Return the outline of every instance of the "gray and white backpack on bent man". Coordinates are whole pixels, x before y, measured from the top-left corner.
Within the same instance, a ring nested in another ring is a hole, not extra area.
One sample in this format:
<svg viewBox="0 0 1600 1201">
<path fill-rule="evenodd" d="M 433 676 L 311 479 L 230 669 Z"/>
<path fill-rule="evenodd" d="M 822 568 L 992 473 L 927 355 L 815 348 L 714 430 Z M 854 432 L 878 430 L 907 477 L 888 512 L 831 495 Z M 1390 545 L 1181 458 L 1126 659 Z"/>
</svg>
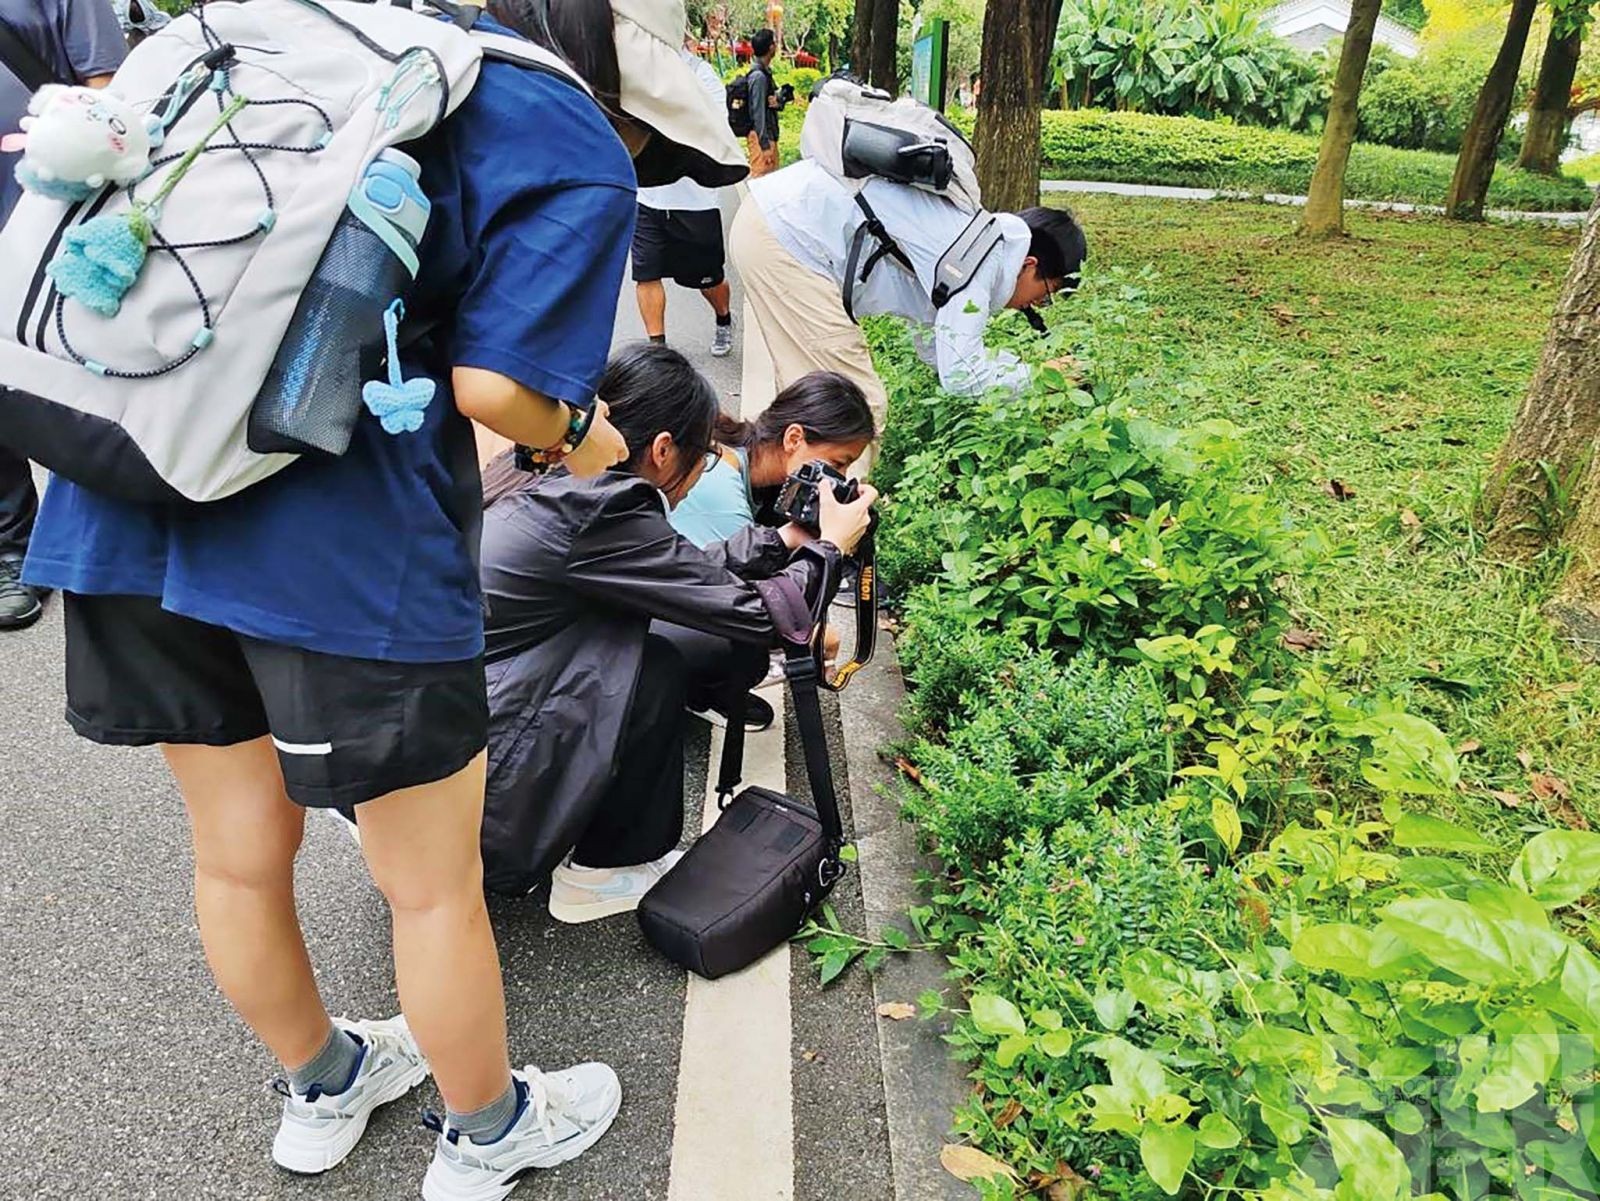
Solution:
<svg viewBox="0 0 1600 1201">
<path fill-rule="evenodd" d="M 210 502 L 269 477 L 303 454 L 343 454 L 364 407 L 392 433 L 415 430 L 433 394 L 432 380 L 403 381 L 397 360 L 405 293 L 414 277 L 429 206 L 417 183 L 418 165 L 396 148 L 423 136 L 451 114 L 474 87 L 484 58 L 508 61 L 584 86 L 556 56 L 520 39 L 468 32 L 479 10 L 450 4 L 393 6 L 344 0 L 211 0 L 136 47 L 99 103 L 81 94 L 83 128 L 125 147 L 121 132 L 141 121 L 153 144 L 149 164 L 129 183 L 96 174 L 76 183 L 39 169 L 0 237 L 0 441 L 63 476 L 107 493 L 137 500 Z M 60 146 L 44 142 L 78 112 L 53 108 L 72 96 L 36 95 L 21 177 Z"/>
<path fill-rule="evenodd" d="M 961 132 L 940 113 L 908 97 L 896 98 L 841 74 L 821 81 L 814 91 L 802 131 L 800 152 L 849 189 L 865 220 L 857 229 L 848 253 L 842 297 L 846 313 L 854 320 L 854 292 L 886 257 L 915 275 L 915 268 L 878 217 L 862 191 L 873 178 L 906 185 L 940 196 L 960 211 L 971 214 L 971 221 L 937 262 L 930 301 L 940 310 L 969 285 L 977 271 L 1004 241 L 1000 224 L 983 206 L 973 149 Z"/>
</svg>

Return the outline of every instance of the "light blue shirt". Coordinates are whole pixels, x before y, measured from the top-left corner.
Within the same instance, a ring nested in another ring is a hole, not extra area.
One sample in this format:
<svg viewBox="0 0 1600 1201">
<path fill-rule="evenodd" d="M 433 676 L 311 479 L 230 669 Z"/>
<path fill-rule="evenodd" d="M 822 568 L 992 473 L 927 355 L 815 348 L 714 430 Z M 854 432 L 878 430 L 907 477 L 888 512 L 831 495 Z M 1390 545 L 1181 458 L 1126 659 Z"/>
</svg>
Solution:
<svg viewBox="0 0 1600 1201">
<path fill-rule="evenodd" d="M 672 512 L 670 519 L 673 529 L 700 547 L 726 540 L 754 522 L 754 504 L 748 481 L 748 457 L 742 449 L 725 450 L 718 462 L 703 474 L 696 484 Z"/>
</svg>

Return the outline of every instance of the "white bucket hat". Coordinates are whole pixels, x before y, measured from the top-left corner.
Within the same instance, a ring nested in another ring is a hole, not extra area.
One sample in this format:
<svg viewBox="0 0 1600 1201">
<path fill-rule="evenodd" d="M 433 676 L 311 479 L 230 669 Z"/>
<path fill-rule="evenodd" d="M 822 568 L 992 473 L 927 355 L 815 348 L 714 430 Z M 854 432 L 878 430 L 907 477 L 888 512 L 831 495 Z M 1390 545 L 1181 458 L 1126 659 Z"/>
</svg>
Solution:
<svg viewBox="0 0 1600 1201">
<path fill-rule="evenodd" d="M 654 186 L 687 177 L 707 187 L 727 186 L 744 179 L 749 172 L 746 153 L 734 136 L 723 113 L 707 104 L 705 93 L 692 68 L 680 57 L 687 21 L 683 0 L 610 0 L 615 22 L 615 42 L 621 77 L 620 105 L 626 115 L 648 126 L 656 135 L 634 162 L 640 186 Z"/>
</svg>

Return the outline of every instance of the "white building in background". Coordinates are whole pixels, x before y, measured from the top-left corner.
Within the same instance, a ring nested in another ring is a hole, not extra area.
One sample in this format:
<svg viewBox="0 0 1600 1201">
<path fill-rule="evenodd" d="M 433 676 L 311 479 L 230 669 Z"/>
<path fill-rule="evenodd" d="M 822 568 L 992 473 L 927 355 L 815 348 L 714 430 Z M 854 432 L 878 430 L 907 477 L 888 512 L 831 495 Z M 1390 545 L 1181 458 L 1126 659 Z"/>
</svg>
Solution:
<svg viewBox="0 0 1600 1201">
<path fill-rule="evenodd" d="M 1351 18 L 1351 4 L 1341 0 L 1287 0 L 1263 13 L 1263 21 L 1267 28 L 1301 50 L 1310 51 L 1322 49 L 1331 41 L 1343 37 Z M 1416 33 L 1393 19 L 1380 16 L 1374 38 L 1375 42 L 1406 58 L 1416 57 L 1420 50 L 1420 39 Z"/>
</svg>

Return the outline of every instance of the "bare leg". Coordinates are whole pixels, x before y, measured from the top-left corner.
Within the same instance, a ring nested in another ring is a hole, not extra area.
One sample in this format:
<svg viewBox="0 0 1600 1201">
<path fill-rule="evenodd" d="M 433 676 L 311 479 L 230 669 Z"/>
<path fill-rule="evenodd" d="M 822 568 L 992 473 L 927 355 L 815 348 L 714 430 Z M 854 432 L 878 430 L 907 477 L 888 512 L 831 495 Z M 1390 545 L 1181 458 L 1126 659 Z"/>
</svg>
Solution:
<svg viewBox="0 0 1600 1201">
<path fill-rule="evenodd" d="M 272 742 L 264 738 L 230 747 L 170 746 L 162 748 L 186 801 L 195 852 L 195 902 L 202 940 L 216 983 L 243 1019 L 286 1068 L 308 1063 L 325 1042 L 331 1024 L 314 979 L 296 911 L 292 868 L 303 834 L 304 811 L 287 798 Z"/>
<path fill-rule="evenodd" d="M 467 1114 L 502 1096 L 510 1081 L 504 994 L 499 959 L 484 900 L 479 839 L 485 788 L 485 755 L 480 755 L 466 769 L 443 781 L 393 793 L 355 808 L 369 870 L 389 901 L 393 916 L 395 966 L 402 1007 L 450 1111 Z"/>
<path fill-rule="evenodd" d="M 719 318 L 725 317 L 730 313 L 731 299 L 731 286 L 725 278 L 722 282 L 710 288 L 702 289 L 702 294 Z"/>
<path fill-rule="evenodd" d="M 667 299 L 663 281 L 658 280 L 640 282 L 636 285 L 639 308 L 647 336 L 653 338 L 664 337 Z"/>
</svg>

